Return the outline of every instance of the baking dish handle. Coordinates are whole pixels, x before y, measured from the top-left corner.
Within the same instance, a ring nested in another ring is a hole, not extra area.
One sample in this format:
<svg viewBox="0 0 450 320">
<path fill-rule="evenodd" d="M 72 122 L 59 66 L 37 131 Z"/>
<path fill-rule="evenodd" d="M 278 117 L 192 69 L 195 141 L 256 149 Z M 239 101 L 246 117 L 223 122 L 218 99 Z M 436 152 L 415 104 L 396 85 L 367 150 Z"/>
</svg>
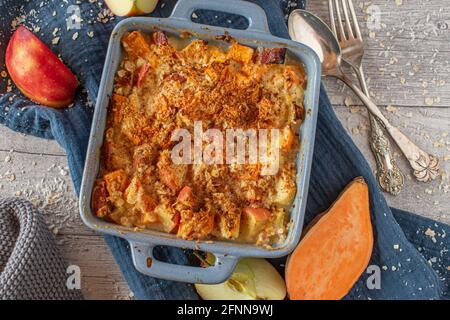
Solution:
<svg viewBox="0 0 450 320">
<path fill-rule="evenodd" d="M 219 11 L 219 12 L 230 13 L 243 16 L 248 19 L 249 24 L 248 31 L 257 31 L 265 33 L 270 33 L 266 14 L 264 10 L 259 6 L 250 2 L 241 0 L 214 1 L 210 0 L 179 0 L 172 11 L 171 18 L 174 18 L 191 21 L 191 17 L 194 11 L 199 9 Z"/>
<path fill-rule="evenodd" d="M 160 261 L 154 257 L 153 252 L 154 246 L 136 242 L 130 242 L 133 262 L 138 271 L 146 275 L 157 278 L 181 282 L 195 283 L 214 284 L 221 283 L 230 277 L 235 268 L 239 258 L 234 256 L 228 256 L 214 253 L 216 260 L 213 266 L 207 268 L 178 265 Z"/>
</svg>

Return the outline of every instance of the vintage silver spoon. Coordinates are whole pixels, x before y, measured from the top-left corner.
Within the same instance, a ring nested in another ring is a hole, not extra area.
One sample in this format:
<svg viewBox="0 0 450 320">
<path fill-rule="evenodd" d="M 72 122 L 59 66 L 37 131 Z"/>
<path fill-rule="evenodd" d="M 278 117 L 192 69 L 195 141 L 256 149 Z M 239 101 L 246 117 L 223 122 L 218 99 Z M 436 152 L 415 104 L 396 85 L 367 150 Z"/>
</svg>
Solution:
<svg viewBox="0 0 450 320">
<path fill-rule="evenodd" d="M 322 64 L 322 70 L 323 76 L 330 76 L 339 79 L 352 89 L 365 105 L 371 114 L 379 120 L 403 153 L 409 162 L 413 170 L 414 175 L 419 181 L 426 182 L 433 180 L 439 175 L 439 160 L 435 155 L 430 155 L 422 150 L 398 129 L 392 125 L 384 116 L 376 105 L 369 97 L 364 94 L 342 70 L 342 55 L 340 46 L 336 38 L 328 26 L 319 18 L 310 12 L 303 10 L 295 10 L 290 14 L 288 23 L 289 29 L 289 33 L 292 39 L 307 45 L 313 49 L 317 54 Z"/>
</svg>

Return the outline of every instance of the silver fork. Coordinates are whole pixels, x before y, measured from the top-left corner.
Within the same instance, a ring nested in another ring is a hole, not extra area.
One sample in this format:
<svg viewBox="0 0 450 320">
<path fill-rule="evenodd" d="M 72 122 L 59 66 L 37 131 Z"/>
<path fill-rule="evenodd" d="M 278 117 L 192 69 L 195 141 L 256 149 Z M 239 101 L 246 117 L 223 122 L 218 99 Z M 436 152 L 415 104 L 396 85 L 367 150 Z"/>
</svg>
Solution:
<svg viewBox="0 0 450 320">
<path fill-rule="evenodd" d="M 362 91 L 369 97 L 369 92 L 366 81 L 362 64 L 362 60 L 364 53 L 364 46 L 360 30 L 352 0 L 329 0 L 329 11 L 331 27 L 333 32 L 338 39 L 342 50 L 342 57 L 344 62 L 354 70 L 359 80 Z M 371 127 L 371 131 L 369 134 L 369 143 L 375 158 L 377 167 L 376 174 L 379 185 L 384 191 L 397 196 L 401 191 L 404 185 L 404 176 L 397 164 L 392 154 L 390 143 L 383 130 L 382 124 L 369 112 L 369 119 Z M 345 33 L 342 16 L 342 10 L 345 21 L 346 32 Z M 337 17 L 338 28 L 337 30 L 335 12 Z"/>
</svg>

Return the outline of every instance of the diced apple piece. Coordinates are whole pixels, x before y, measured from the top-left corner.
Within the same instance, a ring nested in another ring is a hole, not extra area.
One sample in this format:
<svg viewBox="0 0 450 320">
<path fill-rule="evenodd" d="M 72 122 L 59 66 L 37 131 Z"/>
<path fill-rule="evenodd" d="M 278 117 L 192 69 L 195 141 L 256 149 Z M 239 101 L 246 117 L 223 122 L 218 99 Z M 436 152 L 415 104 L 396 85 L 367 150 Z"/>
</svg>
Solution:
<svg viewBox="0 0 450 320">
<path fill-rule="evenodd" d="M 274 243 L 275 244 L 283 242 L 286 238 L 286 232 L 288 217 L 286 209 L 280 207 L 275 209 L 268 224 L 268 227 L 264 230 L 264 234 L 261 240 L 270 239 L 270 243 Z"/>
<path fill-rule="evenodd" d="M 221 238 L 229 240 L 233 240 L 238 238 L 240 230 L 240 225 L 241 215 L 236 211 L 230 212 L 222 213 L 222 215 L 218 216 L 218 225 L 220 232 Z"/>
<path fill-rule="evenodd" d="M 141 188 L 141 184 L 140 180 L 136 177 L 134 177 L 128 186 L 125 191 L 125 198 L 128 203 L 133 205 L 137 203 L 138 199 L 138 195 Z"/>
<path fill-rule="evenodd" d="M 177 202 L 180 202 L 186 204 L 190 202 L 193 198 L 192 190 L 193 189 L 188 186 L 185 186 L 180 192 L 177 198 Z"/>
<path fill-rule="evenodd" d="M 256 239 L 258 235 L 264 228 L 269 220 L 271 215 L 269 210 L 262 208 L 244 208 L 243 213 L 241 220 L 241 227 L 240 240 L 248 242 L 252 242 Z"/>
<path fill-rule="evenodd" d="M 205 300 L 283 300 L 286 295 L 286 286 L 283 279 L 274 267 L 267 261 L 263 259 L 246 258 L 239 261 L 234 272 L 230 278 L 223 283 L 215 285 L 210 285 L 196 284 L 195 287 L 199 295 Z"/>
<path fill-rule="evenodd" d="M 115 15 L 120 16 L 130 16 L 148 14 L 154 11 L 159 0 L 104 0 L 110 9 Z"/>
<path fill-rule="evenodd" d="M 140 87 L 141 87 L 144 80 L 147 74 L 150 69 L 150 65 L 146 62 L 144 62 L 144 64 L 140 67 L 138 75 L 137 84 L 138 89 Z"/>
<path fill-rule="evenodd" d="M 152 38 L 155 44 L 162 45 L 168 45 L 169 43 L 168 39 L 165 33 L 161 31 L 156 31 L 152 33 Z"/>
<path fill-rule="evenodd" d="M 56 108 L 61 108 L 69 105 L 73 102 L 78 82 L 76 77 L 52 51 L 31 32 L 23 26 L 20 26 L 14 33 L 9 42 L 5 56 L 5 63 L 11 78 L 23 94 L 32 100 L 43 105 Z"/>
<path fill-rule="evenodd" d="M 161 182 L 174 192 L 178 191 L 180 187 L 180 186 L 177 182 L 177 178 L 174 172 L 169 168 L 163 168 L 159 169 L 159 175 Z"/>
<path fill-rule="evenodd" d="M 289 127 L 285 127 L 282 131 L 280 136 L 281 140 L 281 141 L 280 145 L 282 149 L 287 151 L 291 150 L 295 143 L 296 136 L 293 130 Z"/>
<path fill-rule="evenodd" d="M 282 64 L 284 61 L 286 53 L 286 49 L 284 48 L 264 48 L 260 50 L 259 54 L 258 59 L 261 64 Z"/>
<path fill-rule="evenodd" d="M 274 204 L 285 207 L 290 206 L 295 196 L 296 191 L 296 187 L 294 179 L 289 173 L 282 172 L 279 178 L 277 179 L 275 187 L 275 192 L 272 196 L 272 200 Z"/>
<path fill-rule="evenodd" d="M 128 186 L 125 191 L 125 198 L 128 203 L 135 205 L 136 209 L 140 211 L 142 215 L 141 223 L 148 224 L 153 223 L 158 221 L 158 217 L 155 212 L 156 202 L 146 191 L 142 185 L 138 177 L 134 177 Z"/>
<path fill-rule="evenodd" d="M 177 232 L 180 221 L 180 214 L 175 212 L 174 211 L 167 203 L 160 203 L 155 209 L 155 211 L 159 218 L 160 223 L 163 225 L 163 231 L 170 233 L 175 233 Z"/>
</svg>

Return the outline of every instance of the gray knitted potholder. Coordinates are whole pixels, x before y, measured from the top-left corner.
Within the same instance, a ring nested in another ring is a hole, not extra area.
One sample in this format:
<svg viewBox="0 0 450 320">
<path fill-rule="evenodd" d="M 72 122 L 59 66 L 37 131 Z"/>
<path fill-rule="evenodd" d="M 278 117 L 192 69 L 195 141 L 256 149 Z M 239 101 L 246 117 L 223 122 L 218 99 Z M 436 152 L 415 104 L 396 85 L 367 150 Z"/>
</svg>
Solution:
<svg viewBox="0 0 450 320">
<path fill-rule="evenodd" d="M 66 285 L 68 275 L 65 270 L 67 266 L 56 245 L 53 235 L 49 230 L 41 214 L 27 201 L 18 199 L 2 199 L 0 203 L 0 299 L 82 299 L 79 290 L 69 290 Z"/>
</svg>

